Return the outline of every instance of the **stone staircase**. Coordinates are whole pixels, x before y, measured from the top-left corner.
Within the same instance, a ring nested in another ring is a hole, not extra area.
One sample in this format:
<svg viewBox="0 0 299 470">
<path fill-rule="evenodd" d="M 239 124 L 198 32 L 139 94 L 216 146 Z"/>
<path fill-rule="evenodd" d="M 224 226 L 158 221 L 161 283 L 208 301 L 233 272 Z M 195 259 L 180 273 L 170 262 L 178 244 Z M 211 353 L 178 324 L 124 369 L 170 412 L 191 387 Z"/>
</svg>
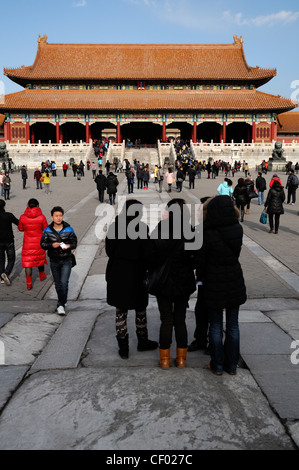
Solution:
<svg viewBox="0 0 299 470">
<path fill-rule="evenodd" d="M 144 148 L 138 149 L 132 148 L 134 149 L 126 149 L 125 152 L 125 158 L 131 163 L 135 162 L 133 161 L 135 160 L 141 162 L 139 163 L 149 164 L 150 168 L 154 168 L 154 166 L 159 164 L 158 153 L 158 152 L 157 148 Z"/>
</svg>

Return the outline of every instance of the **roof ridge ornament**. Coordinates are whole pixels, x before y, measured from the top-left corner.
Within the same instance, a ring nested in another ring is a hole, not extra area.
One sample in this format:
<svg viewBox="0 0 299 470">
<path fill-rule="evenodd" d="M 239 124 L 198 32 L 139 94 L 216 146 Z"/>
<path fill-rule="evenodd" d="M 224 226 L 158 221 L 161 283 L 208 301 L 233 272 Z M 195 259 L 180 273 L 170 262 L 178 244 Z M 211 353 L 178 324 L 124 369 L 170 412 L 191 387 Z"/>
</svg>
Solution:
<svg viewBox="0 0 299 470">
<path fill-rule="evenodd" d="M 47 44 L 47 35 L 43 35 L 42 38 L 40 34 L 38 38 L 38 43 L 41 44 Z"/>
<path fill-rule="evenodd" d="M 234 44 L 237 45 L 242 45 L 243 43 L 243 38 L 241 35 L 240 38 L 236 35 L 233 36 L 234 40 Z"/>
</svg>

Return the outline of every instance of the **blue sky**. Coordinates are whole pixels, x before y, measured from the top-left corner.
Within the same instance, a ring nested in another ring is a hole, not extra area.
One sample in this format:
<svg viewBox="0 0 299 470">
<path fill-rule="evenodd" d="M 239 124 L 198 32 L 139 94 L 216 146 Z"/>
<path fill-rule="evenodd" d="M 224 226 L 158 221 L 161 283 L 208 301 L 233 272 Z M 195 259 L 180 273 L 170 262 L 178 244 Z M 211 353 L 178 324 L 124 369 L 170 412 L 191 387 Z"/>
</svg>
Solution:
<svg viewBox="0 0 299 470">
<path fill-rule="evenodd" d="M 3 67 L 15 67 L 32 65 L 36 57 L 38 35 L 47 35 L 49 43 L 172 43 L 197 44 L 232 43 L 234 34 L 243 37 L 246 61 L 249 65 L 264 68 L 277 68 L 277 76 L 259 90 L 292 99 L 299 99 L 299 64 L 298 51 L 299 9 L 299 0 L 258 0 L 245 1 L 229 0 L 204 1 L 198 0 L 0 0 L 1 27 L 0 32 L 1 47 L 0 60 L 0 92 L 7 94 L 23 89 L 3 76 Z"/>
</svg>

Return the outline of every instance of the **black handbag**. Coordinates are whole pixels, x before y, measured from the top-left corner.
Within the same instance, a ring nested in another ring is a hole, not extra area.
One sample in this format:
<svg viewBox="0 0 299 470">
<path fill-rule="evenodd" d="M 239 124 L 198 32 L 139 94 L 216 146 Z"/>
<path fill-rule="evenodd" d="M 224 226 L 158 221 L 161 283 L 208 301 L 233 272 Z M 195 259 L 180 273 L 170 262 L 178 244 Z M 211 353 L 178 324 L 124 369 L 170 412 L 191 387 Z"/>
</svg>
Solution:
<svg viewBox="0 0 299 470">
<path fill-rule="evenodd" d="M 159 295 L 162 291 L 168 277 L 168 276 L 170 269 L 170 261 L 168 258 L 163 264 L 155 269 L 148 271 L 146 276 L 145 285 L 148 293 L 152 295 Z"/>
</svg>

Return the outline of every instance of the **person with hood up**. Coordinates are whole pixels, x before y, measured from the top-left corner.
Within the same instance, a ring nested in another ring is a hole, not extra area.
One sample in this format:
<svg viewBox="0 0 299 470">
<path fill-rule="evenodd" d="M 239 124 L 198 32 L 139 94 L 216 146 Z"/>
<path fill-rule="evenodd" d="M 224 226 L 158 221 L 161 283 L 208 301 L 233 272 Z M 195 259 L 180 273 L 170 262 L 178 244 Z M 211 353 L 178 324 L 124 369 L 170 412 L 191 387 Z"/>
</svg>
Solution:
<svg viewBox="0 0 299 470">
<path fill-rule="evenodd" d="M 18 227 L 19 231 L 24 232 L 23 244 L 21 253 L 22 261 L 22 265 L 25 270 L 27 290 L 31 290 L 33 286 L 32 283 L 32 267 L 38 267 L 40 281 L 43 281 L 47 277 L 44 271 L 44 265 L 47 264 L 45 250 L 40 247 L 40 242 L 43 231 L 48 225 L 46 218 L 39 206 L 39 202 L 33 198 L 28 201 L 29 202 L 25 211 L 20 217 Z"/>
<path fill-rule="evenodd" d="M 274 174 L 273 175 L 269 184 L 269 188 L 271 188 L 274 182 L 274 181 L 278 181 L 282 187 L 282 183 L 281 180 L 276 173 Z"/>
<path fill-rule="evenodd" d="M 277 179 L 276 181 L 274 181 L 272 186 L 269 190 L 266 201 L 264 205 L 267 210 L 269 217 L 269 224 L 270 228 L 269 233 L 273 233 L 273 229 L 275 229 L 275 234 L 279 233 L 278 232 L 280 220 L 280 215 L 284 213 L 283 203 L 285 200 L 285 194 L 283 186 L 282 186 Z"/>
<path fill-rule="evenodd" d="M 107 293 L 107 304 L 116 307 L 116 317 L 115 321 L 116 329 L 116 337 L 119 348 L 119 354 L 122 359 L 127 359 L 129 356 L 129 335 L 127 325 L 128 310 L 135 310 L 135 317 L 136 333 L 138 341 L 137 350 L 142 351 L 153 350 L 158 347 L 158 343 L 148 339 L 147 318 L 146 310 L 149 296 L 144 283 L 147 267 L 147 262 L 149 255 L 149 229 L 147 225 L 140 221 L 143 207 L 140 201 L 133 199 L 127 200 L 121 213 L 116 216 L 114 223 L 110 225 L 105 242 L 105 248 L 108 259 L 106 271 Z M 132 230 L 129 226 L 133 224 Z"/>
<path fill-rule="evenodd" d="M 117 191 L 117 187 L 119 183 L 117 176 L 112 173 L 114 172 L 109 172 L 108 177 L 107 175 L 106 183 L 107 193 L 109 197 L 109 201 L 111 205 L 114 205 L 115 203 L 116 195 Z"/>
<path fill-rule="evenodd" d="M 240 305 L 244 304 L 247 298 L 243 272 L 239 260 L 242 245 L 243 231 L 238 219 L 240 213 L 234 206 L 233 202 L 229 196 L 217 196 L 206 201 L 204 205 L 203 236 L 203 243 L 201 249 L 195 254 L 196 260 L 196 274 L 197 282 L 202 282 L 205 303 L 209 316 L 209 346 L 211 357 L 209 367 L 211 371 L 217 375 L 222 375 L 224 370 L 231 375 L 235 375 L 239 359 L 240 349 L 240 337 L 238 319 Z M 223 344 L 223 315 L 224 309 L 226 314 L 226 329 L 225 340 Z"/>
</svg>

